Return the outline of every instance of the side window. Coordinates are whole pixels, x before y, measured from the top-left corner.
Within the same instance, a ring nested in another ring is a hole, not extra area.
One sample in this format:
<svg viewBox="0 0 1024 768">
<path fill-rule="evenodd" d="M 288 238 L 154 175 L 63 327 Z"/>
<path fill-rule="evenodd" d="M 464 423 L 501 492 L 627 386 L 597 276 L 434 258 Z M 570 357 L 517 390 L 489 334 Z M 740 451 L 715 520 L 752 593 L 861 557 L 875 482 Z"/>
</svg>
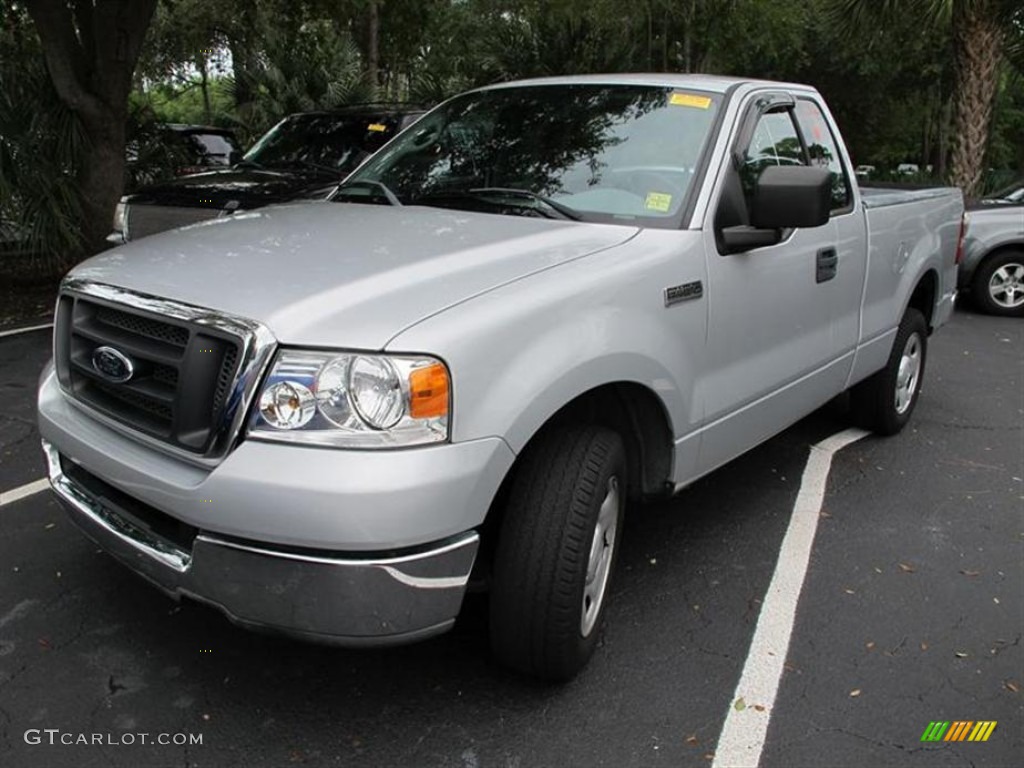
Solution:
<svg viewBox="0 0 1024 768">
<path fill-rule="evenodd" d="M 807 145 L 812 165 L 828 168 L 832 175 L 832 211 L 848 208 L 852 202 L 852 195 L 847 174 L 844 169 L 834 137 L 819 106 L 810 100 L 800 99 L 797 103 L 796 113 L 801 132 Z"/>
<path fill-rule="evenodd" d="M 768 112 L 761 116 L 756 126 L 749 146 L 745 154 L 745 161 L 741 169 L 741 182 L 748 207 L 751 201 L 755 183 L 765 168 L 771 165 L 807 165 L 803 146 L 793 120 L 791 112 L 787 110 Z"/>
</svg>

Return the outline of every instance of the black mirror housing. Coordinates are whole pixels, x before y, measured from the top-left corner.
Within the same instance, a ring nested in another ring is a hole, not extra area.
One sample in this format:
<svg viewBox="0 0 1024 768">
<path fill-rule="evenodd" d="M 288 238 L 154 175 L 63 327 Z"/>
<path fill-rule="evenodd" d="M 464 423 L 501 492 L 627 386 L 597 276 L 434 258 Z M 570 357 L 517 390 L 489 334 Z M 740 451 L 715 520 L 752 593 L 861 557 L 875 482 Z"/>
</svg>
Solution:
<svg viewBox="0 0 1024 768">
<path fill-rule="evenodd" d="M 773 166 L 764 169 L 757 182 L 752 200 L 751 225 L 759 229 L 811 228 L 821 226 L 828 222 L 831 208 L 832 174 L 827 168 L 794 165 L 790 166 Z"/>
</svg>

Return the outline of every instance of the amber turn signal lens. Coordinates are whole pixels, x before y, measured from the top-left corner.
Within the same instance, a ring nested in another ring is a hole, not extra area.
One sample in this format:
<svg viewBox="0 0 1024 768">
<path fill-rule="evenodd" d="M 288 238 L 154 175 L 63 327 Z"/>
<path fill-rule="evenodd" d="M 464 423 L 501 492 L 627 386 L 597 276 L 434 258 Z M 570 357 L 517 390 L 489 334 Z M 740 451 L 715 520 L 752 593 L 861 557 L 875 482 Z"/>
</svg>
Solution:
<svg viewBox="0 0 1024 768">
<path fill-rule="evenodd" d="M 417 419 L 442 417 L 447 415 L 449 402 L 449 382 L 447 370 L 443 364 L 437 363 L 412 371 L 409 377 L 410 393 L 410 416 Z"/>
</svg>

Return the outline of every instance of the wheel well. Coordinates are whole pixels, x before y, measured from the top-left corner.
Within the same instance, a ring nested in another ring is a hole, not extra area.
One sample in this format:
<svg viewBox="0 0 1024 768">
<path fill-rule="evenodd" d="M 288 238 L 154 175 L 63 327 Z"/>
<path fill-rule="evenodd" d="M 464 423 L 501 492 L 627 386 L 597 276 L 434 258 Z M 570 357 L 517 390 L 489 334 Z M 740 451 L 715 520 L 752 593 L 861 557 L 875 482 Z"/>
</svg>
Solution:
<svg viewBox="0 0 1024 768">
<path fill-rule="evenodd" d="M 561 425 L 584 423 L 605 426 L 619 433 L 625 445 L 629 472 L 630 498 L 637 499 L 663 493 L 670 478 L 674 446 L 672 430 L 668 416 L 660 399 L 646 386 L 630 382 L 619 382 L 598 387 L 580 395 L 553 415 L 538 432 Z"/>
<path fill-rule="evenodd" d="M 671 423 L 663 404 L 656 394 L 646 386 L 631 382 L 618 382 L 604 385 L 581 394 L 552 415 L 532 437 L 519 455 L 525 454 L 537 438 L 551 429 L 572 424 L 595 424 L 607 427 L 619 433 L 623 440 L 627 456 L 629 499 L 635 500 L 670 493 L 674 443 Z M 519 465 L 518 459 L 507 474 L 493 500 L 481 530 L 481 549 L 475 582 L 487 582 L 489 562 L 498 536 L 508 494 Z"/>
<path fill-rule="evenodd" d="M 983 267 L 989 261 L 1008 252 L 1012 253 L 1014 252 L 1024 254 L 1024 242 L 1010 242 L 998 246 L 983 255 L 977 262 L 971 275 L 972 283 L 974 277 Z"/>
<path fill-rule="evenodd" d="M 908 303 L 908 308 L 912 307 L 919 310 L 925 319 L 930 334 L 932 330 L 932 321 L 938 289 L 938 278 L 935 270 L 929 270 L 922 277 L 915 288 Z"/>
</svg>

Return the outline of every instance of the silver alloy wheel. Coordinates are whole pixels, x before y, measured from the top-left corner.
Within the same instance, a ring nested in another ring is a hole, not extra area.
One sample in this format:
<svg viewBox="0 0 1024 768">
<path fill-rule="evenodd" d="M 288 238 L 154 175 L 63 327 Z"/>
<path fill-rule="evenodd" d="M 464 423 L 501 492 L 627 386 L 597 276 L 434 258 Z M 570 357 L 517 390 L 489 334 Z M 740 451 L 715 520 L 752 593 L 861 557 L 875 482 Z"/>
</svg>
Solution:
<svg viewBox="0 0 1024 768">
<path fill-rule="evenodd" d="M 614 551 L 621 501 L 618 478 L 613 475 L 608 481 L 606 495 L 601 505 L 595 527 L 588 560 L 583 596 L 580 629 L 582 637 L 587 637 L 594 628 L 598 618 L 609 580 Z"/>
<path fill-rule="evenodd" d="M 1012 261 L 999 267 L 991 276 L 988 286 L 989 295 L 996 304 L 1007 309 L 1014 309 L 1024 305 L 1024 265 Z"/>
<path fill-rule="evenodd" d="M 908 337 L 900 361 L 896 379 L 895 398 L 896 413 L 901 415 L 907 411 L 912 402 L 919 383 L 922 364 L 922 347 L 920 335 L 915 332 Z"/>
</svg>

